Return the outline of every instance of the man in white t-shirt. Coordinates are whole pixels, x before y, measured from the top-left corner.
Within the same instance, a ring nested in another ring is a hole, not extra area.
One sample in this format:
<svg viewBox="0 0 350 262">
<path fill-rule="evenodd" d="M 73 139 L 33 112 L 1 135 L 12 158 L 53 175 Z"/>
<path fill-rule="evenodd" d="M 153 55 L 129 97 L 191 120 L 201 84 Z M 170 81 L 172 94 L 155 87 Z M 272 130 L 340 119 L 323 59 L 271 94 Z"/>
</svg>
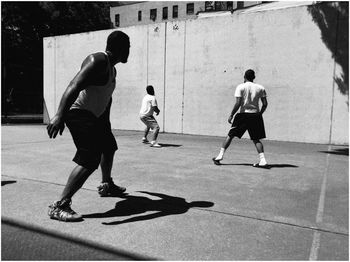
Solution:
<svg viewBox="0 0 350 262">
<path fill-rule="evenodd" d="M 153 136 L 151 141 L 150 144 L 151 147 L 155 147 L 158 148 L 162 146 L 157 143 L 157 139 L 160 128 L 156 120 L 153 115 L 154 111 L 155 112 L 157 116 L 160 112 L 160 111 L 158 107 L 157 102 L 155 95 L 153 86 L 150 85 L 146 87 L 147 95 L 145 95 L 142 101 L 142 103 L 140 111 L 140 118 L 142 122 L 146 125 L 146 127 L 144 131 L 144 137 L 142 138 L 142 142 L 144 143 L 148 143 L 147 135 L 148 135 L 150 129 L 154 130 L 153 131 Z"/>
<path fill-rule="evenodd" d="M 265 158 L 263 145 L 260 140 L 266 137 L 263 119 L 262 116 L 267 107 L 266 93 L 265 88 L 261 85 L 252 82 L 255 78 L 255 72 L 250 69 L 245 72 L 244 79 L 244 83 L 238 85 L 235 92 L 236 102 L 229 117 L 228 122 L 232 125 L 227 136 L 217 157 L 212 159 L 215 165 L 220 165 L 220 160 L 223 160 L 224 153 L 229 146 L 234 136 L 241 138 L 246 131 L 248 130 L 250 137 L 254 144 L 259 154 L 260 162 L 252 166 L 267 168 L 269 167 Z M 232 122 L 233 117 L 238 110 L 240 108 L 240 112 L 235 117 L 233 123 Z M 259 108 L 259 100 L 262 101 L 261 111 Z"/>
</svg>

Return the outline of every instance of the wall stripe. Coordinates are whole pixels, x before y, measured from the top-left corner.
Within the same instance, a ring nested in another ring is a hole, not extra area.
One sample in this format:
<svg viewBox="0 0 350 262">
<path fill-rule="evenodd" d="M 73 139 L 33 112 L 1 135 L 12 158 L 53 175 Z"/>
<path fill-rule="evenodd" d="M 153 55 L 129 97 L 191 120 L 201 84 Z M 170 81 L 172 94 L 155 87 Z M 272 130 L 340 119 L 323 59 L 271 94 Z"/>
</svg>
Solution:
<svg viewBox="0 0 350 262">
<path fill-rule="evenodd" d="M 184 27 L 184 46 L 183 63 L 183 79 L 182 96 L 182 108 L 181 125 L 181 132 L 183 135 L 184 131 L 184 110 L 185 102 L 184 104 L 185 94 L 185 85 L 186 67 L 185 65 L 186 61 L 186 27 L 187 23 L 185 20 Z"/>
<path fill-rule="evenodd" d="M 163 113 L 162 111 L 163 117 L 163 132 L 165 132 L 165 113 L 166 95 L 166 72 L 167 54 L 167 22 L 165 22 L 165 26 L 164 46 L 164 80 L 164 84 L 163 89 L 164 87 L 163 96 Z"/>
<path fill-rule="evenodd" d="M 325 203 L 326 189 L 327 181 L 327 177 L 329 170 L 329 162 L 330 154 L 328 153 L 326 157 L 326 165 L 325 170 L 323 175 L 323 179 L 321 189 L 319 200 L 316 217 L 316 223 L 318 224 L 322 222 L 323 220 L 324 209 Z M 313 240 L 310 253 L 309 260 L 317 260 L 318 256 L 318 251 L 320 247 L 321 232 L 315 231 L 313 236 Z M 331 147 L 330 144 L 328 147 L 328 151 L 331 151 Z"/>
</svg>

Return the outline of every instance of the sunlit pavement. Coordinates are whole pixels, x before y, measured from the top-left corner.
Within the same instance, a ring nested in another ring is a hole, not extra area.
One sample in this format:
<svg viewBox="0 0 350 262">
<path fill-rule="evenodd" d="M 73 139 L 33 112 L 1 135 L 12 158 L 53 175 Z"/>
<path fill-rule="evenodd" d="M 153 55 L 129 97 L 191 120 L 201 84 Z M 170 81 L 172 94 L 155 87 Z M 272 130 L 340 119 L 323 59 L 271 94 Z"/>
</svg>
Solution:
<svg viewBox="0 0 350 262">
<path fill-rule="evenodd" d="M 45 125 L 2 125 L 2 204 L 2 260 L 206 260 L 348 260 L 348 147 L 269 141 L 264 141 L 266 156 L 272 169 L 258 169 L 250 166 L 258 160 L 253 144 L 248 140 L 234 140 L 227 152 L 221 166 L 214 165 L 211 158 L 217 155 L 224 137 L 197 136 L 170 134 L 160 134 L 159 138 L 162 148 L 153 148 L 141 143 L 142 132 L 133 131 L 115 131 L 119 148 L 112 171 L 115 182 L 127 188 L 128 195 L 122 198 L 100 198 L 95 190 L 101 179 L 100 169 L 95 172 L 73 199 L 72 209 L 84 216 L 84 221 L 76 223 L 66 223 L 48 219 L 46 207 L 59 197 L 74 164 L 71 160 L 76 150 L 67 129 L 62 137 L 51 140 L 47 138 Z"/>
</svg>

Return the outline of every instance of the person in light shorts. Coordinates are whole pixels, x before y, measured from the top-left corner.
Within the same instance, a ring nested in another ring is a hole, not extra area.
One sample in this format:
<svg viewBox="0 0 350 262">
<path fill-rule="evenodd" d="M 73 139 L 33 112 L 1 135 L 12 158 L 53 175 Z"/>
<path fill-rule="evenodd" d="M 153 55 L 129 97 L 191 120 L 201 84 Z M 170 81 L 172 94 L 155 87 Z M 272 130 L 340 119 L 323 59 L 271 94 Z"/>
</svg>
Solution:
<svg viewBox="0 0 350 262">
<path fill-rule="evenodd" d="M 142 103 L 140 111 L 140 119 L 146 126 L 144 130 L 144 135 L 142 139 L 143 144 L 144 143 L 149 143 L 147 137 L 150 130 L 150 128 L 153 132 L 153 135 L 150 144 L 151 147 L 159 148 L 162 146 L 157 143 L 157 140 L 160 128 L 153 114 L 155 112 L 157 116 L 160 112 L 160 111 L 158 107 L 153 86 L 149 85 L 146 88 L 147 93 L 144 97 L 142 101 Z"/>
<path fill-rule="evenodd" d="M 267 101 L 265 88 L 261 85 L 252 82 L 255 78 L 255 72 L 249 68 L 244 75 L 244 83 L 238 85 L 235 92 L 236 102 L 229 117 L 228 122 L 232 124 L 227 136 L 223 143 L 218 156 L 212 159 L 215 165 L 219 165 L 224 156 L 224 153 L 231 143 L 232 139 L 235 137 L 241 138 L 246 131 L 247 131 L 257 150 L 259 155 L 259 162 L 252 165 L 255 167 L 260 167 L 267 168 L 269 167 L 265 158 L 263 145 L 260 140 L 266 137 L 263 118 L 262 115 L 265 111 L 268 105 Z M 259 110 L 259 99 L 262 103 L 262 107 Z M 232 121 L 234 114 L 235 117 L 232 123 Z M 239 108 L 240 112 L 236 114 Z"/>
</svg>

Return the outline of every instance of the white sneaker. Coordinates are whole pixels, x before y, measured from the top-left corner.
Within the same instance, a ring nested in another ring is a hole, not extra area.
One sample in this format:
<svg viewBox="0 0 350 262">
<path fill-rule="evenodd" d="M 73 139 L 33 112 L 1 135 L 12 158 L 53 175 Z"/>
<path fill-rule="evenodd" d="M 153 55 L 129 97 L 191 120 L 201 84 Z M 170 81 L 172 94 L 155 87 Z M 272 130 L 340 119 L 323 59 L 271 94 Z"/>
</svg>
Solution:
<svg viewBox="0 0 350 262">
<path fill-rule="evenodd" d="M 146 139 L 148 138 L 142 138 L 142 143 L 145 143 L 146 144 L 150 142 Z"/>
<path fill-rule="evenodd" d="M 270 167 L 265 161 L 265 165 L 264 163 L 259 163 L 253 164 L 253 167 L 261 168 L 265 168 L 270 169 Z"/>
<path fill-rule="evenodd" d="M 161 148 L 161 147 L 162 146 L 157 143 L 152 141 L 150 147 Z"/>
</svg>

